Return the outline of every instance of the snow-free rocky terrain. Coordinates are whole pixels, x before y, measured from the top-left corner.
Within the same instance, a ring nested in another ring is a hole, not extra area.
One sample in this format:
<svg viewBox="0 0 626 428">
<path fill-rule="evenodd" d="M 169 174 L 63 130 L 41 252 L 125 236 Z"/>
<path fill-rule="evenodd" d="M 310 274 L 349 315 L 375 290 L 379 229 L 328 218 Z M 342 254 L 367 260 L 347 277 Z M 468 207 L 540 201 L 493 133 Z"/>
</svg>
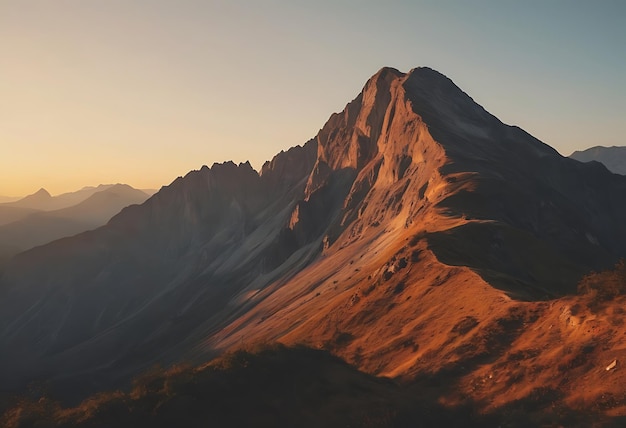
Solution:
<svg viewBox="0 0 626 428">
<path fill-rule="evenodd" d="M 453 406 L 469 395 L 487 409 L 527 397 L 534 391 L 558 391 L 557 399 L 569 405 L 620 391 L 621 373 L 604 370 L 614 358 L 626 357 L 626 345 L 614 310 L 585 305 L 576 294 L 578 281 L 590 271 L 611 268 L 626 251 L 626 177 L 613 174 L 599 163 L 584 164 L 562 156 L 518 127 L 506 125 L 477 104 L 448 78 L 430 68 L 416 68 L 407 73 L 384 67 L 368 81 L 360 94 L 339 113 L 335 113 L 312 140 L 278 154 L 257 173 L 249 164 L 222 163 L 191 172 L 165 187 L 141 205 L 126 208 L 104 227 L 21 253 L 4 270 L 0 282 L 0 376 L 4 390 L 18 391 L 33 380 L 45 381 L 57 396 L 74 401 L 91 392 L 124 386 L 135 375 L 156 363 L 201 362 L 231 349 L 261 342 L 296 343 L 333 352 L 366 373 L 400 379 L 442 375 L 451 389 L 442 393 L 440 404 Z M 577 387 L 562 371 L 576 370 Z M 611 408 L 623 406 L 617 398 Z"/>
</svg>

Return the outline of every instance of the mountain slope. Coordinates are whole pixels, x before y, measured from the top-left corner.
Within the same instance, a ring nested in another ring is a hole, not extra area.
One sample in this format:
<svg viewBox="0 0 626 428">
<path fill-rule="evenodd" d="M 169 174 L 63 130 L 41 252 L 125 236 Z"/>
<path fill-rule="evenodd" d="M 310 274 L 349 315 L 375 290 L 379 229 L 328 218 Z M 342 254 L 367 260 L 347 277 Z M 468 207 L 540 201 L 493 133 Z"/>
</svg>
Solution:
<svg viewBox="0 0 626 428">
<path fill-rule="evenodd" d="M 148 195 L 127 185 L 107 186 L 102 190 L 93 194 L 83 201 L 73 206 L 59 210 L 38 212 L 27 215 L 16 221 L 0 226 L 0 241 L 4 247 L 12 249 L 12 254 L 64 237 L 69 236 L 104 225 L 109 219 L 123 208 L 130 205 L 142 203 L 147 199 Z M 16 207 L 4 207 L 8 209 L 20 210 Z"/>
<path fill-rule="evenodd" d="M 439 72 L 422 67 L 405 74 L 386 67 L 373 76 L 343 112 L 332 115 L 313 141 L 277 155 L 258 173 L 248 164 L 215 164 L 177 179 L 140 206 L 127 207 L 102 228 L 24 252 L 8 265 L 0 281 L 0 347 L 10 350 L 0 356 L 0 372 L 9 388 L 16 388 L 33 379 L 50 379 L 66 397 L 121 384 L 153 362 L 169 363 L 182 359 L 201 360 L 244 343 L 270 341 L 307 344 L 332 350 L 368 372 L 403 377 L 441 369 L 464 358 L 478 362 L 492 347 L 500 352 L 512 343 L 531 310 L 519 312 L 520 300 L 543 299 L 575 291 L 578 279 L 589 270 L 607 267 L 626 254 L 626 177 L 614 175 L 598 164 L 583 164 L 564 157 L 518 128 L 501 123 Z"/>
<path fill-rule="evenodd" d="M 6 224 L 14 222 L 19 220 L 31 214 L 38 212 L 39 210 L 34 209 L 30 208 L 19 207 L 7 206 L 0 205 L 0 226 Z"/>
<path fill-rule="evenodd" d="M 611 146 L 613 147 L 596 146 L 582 151 L 576 151 L 570 155 L 570 157 L 579 161 L 584 162 L 596 161 L 602 163 L 611 171 L 618 174 L 626 175 L 626 147 Z"/>
</svg>

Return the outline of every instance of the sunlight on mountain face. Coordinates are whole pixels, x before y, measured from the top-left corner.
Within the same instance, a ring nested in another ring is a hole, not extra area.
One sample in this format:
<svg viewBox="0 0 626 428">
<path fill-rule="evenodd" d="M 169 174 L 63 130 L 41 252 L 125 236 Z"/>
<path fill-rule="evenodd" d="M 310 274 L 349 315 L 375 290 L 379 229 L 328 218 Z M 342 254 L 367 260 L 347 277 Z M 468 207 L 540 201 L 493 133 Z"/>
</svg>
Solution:
<svg viewBox="0 0 626 428">
<path fill-rule="evenodd" d="M 123 185 L 81 191 L 81 203 L 57 209 L 78 195 L 52 196 L 44 190 L 2 207 L 23 218 L 0 228 L 4 242 L 42 238 L 45 230 L 63 231 L 59 221 L 99 221 L 104 226 L 32 248 L 4 262 L 0 284 L 0 372 L 4 392 L 41 396 L 28 385 L 41 385 L 62 404 L 7 401 L 6 425 L 33 418 L 60 426 L 108 422 L 116 413 L 123 423 L 151 424 L 159 414 L 170 422 L 179 417 L 235 417 L 231 411 L 199 404 L 216 398 L 228 382 L 237 383 L 219 401 L 227 406 L 248 388 L 268 390 L 267 402 L 249 414 L 283 427 L 311 412 L 331 426 L 351 423 L 398 427 L 427 416 L 418 398 L 428 397 L 429 424 L 467 420 L 475 424 L 540 424 L 575 420 L 578 425 L 625 415 L 626 405 L 622 397 L 623 323 L 623 269 L 585 277 L 589 272 L 610 269 L 626 252 L 626 179 L 593 162 L 585 164 L 566 158 L 521 129 L 501 123 L 441 73 L 423 66 L 405 73 L 385 67 L 370 78 L 359 95 L 340 113 L 333 114 L 314 139 L 275 156 L 257 173 L 249 163 L 227 162 L 187 173 L 152 196 Z M 227 352 L 263 343 L 293 345 L 236 353 L 208 365 L 194 366 Z M 288 378 L 305 391 L 296 404 L 285 389 Z M 126 390 L 137 375 L 133 391 L 102 394 L 72 408 L 90 394 L 120 388 Z M 183 362 L 190 367 L 148 371 L 156 364 L 168 366 Z M 277 402 L 291 403 L 294 412 L 280 412 Z M 316 376 L 298 367 L 319 367 Z"/>
</svg>

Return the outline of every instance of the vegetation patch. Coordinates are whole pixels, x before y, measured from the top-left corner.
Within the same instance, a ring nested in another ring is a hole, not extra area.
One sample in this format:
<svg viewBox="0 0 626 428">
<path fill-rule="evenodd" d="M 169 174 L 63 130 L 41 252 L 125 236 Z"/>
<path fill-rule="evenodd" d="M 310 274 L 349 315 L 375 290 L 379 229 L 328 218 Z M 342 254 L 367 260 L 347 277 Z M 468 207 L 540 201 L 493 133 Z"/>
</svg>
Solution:
<svg viewBox="0 0 626 428">
<path fill-rule="evenodd" d="M 579 283 L 577 288 L 579 294 L 589 297 L 589 307 L 597 310 L 602 303 L 614 300 L 618 296 L 626 294 L 626 262 L 622 259 L 615 265 L 614 269 L 601 272 L 594 272 L 585 276 Z"/>
</svg>

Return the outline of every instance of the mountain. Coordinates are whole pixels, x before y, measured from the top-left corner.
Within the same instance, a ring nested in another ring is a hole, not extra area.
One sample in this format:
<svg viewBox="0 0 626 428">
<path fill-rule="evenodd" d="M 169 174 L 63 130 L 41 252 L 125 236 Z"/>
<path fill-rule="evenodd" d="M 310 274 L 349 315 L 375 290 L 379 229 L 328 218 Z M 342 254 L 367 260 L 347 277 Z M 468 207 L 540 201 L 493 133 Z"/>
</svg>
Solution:
<svg viewBox="0 0 626 428">
<path fill-rule="evenodd" d="M 43 188 L 31 195 L 25 197 L 16 201 L 0 204 L 0 209 L 7 207 L 25 208 L 43 211 L 52 211 L 70 207 L 82 202 L 94 194 L 119 185 L 121 184 L 102 184 L 97 186 L 87 186 L 77 191 L 64 193 L 56 196 L 51 196 L 49 192 Z M 144 193 L 151 195 L 148 191 Z"/>
<path fill-rule="evenodd" d="M 496 405 L 527 398 L 534 388 L 552 398 L 556 380 L 566 382 L 553 367 L 572 362 L 580 378 L 592 360 L 596 371 L 580 382 L 598 385 L 598 367 L 612 353 L 623 327 L 596 330 L 596 315 L 565 295 L 576 292 L 578 282 L 588 271 L 608 268 L 626 254 L 626 177 L 612 174 L 599 163 L 584 164 L 565 157 L 517 127 L 506 125 L 477 104 L 448 78 L 430 68 L 417 68 L 405 73 L 386 67 L 371 77 L 359 95 L 341 112 L 332 115 L 313 140 L 280 153 L 257 172 L 248 164 L 222 163 L 187 173 L 141 204 L 125 208 L 103 227 L 20 253 L 6 267 L 0 280 L 0 350 L 0 375 L 5 389 L 16 390 L 35 380 L 44 380 L 61 398 L 77 400 L 89 392 L 126 385 L 133 376 L 155 363 L 198 362 L 245 344 L 264 342 L 300 343 L 330 351 L 370 374 L 409 379 L 435 376 L 450 386 L 448 401 L 473 393 L 481 403 Z M 566 399 L 595 400 L 596 388 L 575 390 L 571 382 Z M 606 390 L 617 391 L 623 378 L 618 372 Z M 592 345 L 592 329 L 607 347 Z"/>
<path fill-rule="evenodd" d="M 0 226 L 0 249 L 4 249 L 4 254 L 5 258 L 38 245 L 44 244 L 60 238 L 77 234 L 103 225 L 123 208 L 130 205 L 143 203 L 147 199 L 148 195 L 127 185 L 118 184 L 110 186 L 99 186 L 102 190 L 94 193 L 81 202 L 70 207 L 52 211 L 41 211 L 29 214 L 16 221 Z M 8 209 L 20 210 L 16 207 L 4 207 Z M 80 192 L 75 192 L 73 197 Z"/>
<path fill-rule="evenodd" d="M 4 196 L 0 196 L 0 203 L 13 202 L 18 200 L 22 198 L 19 197 L 14 197 Z"/>
<path fill-rule="evenodd" d="M 619 174 L 626 175 L 626 147 L 611 146 L 613 147 L 596 146 L 582 151 L 576 151 L 570 155 L 570 157 L 579 161 L 584 162 L 596 161 L 603 164 L 612 172 Z"/>
<path fill-rule="evenodd" d="M 3 206 L 13 207 L 20 208 L 25 208 L 37 210 L 43 210 L 50 209 L 53 203 L 53 198 L 48 191 L 42 188 L 36 192 L 23 198 L 13 202 L 4 203 Z"/>
<path fill-rule="evenodd" d="M 77 204 L 64 209 L 48 213 L 57 217 L 81 219 L 81 220 L 100 225 L 104 224 L 124 207 L 131 205 L 142 203 L 150 196 L 142 191 L 125 184 L 114 184 L 116 185 L 97 186 L 99 190 L 91 194 L 88 198 Z"/>
<path fill-rule="evenodd" d="M 40 210 L 30 208 L 7 206 L 0 205 L 0 225 L 8 224 L 23 218 L 28 215 L 39 211 Z"/>
</svg>

